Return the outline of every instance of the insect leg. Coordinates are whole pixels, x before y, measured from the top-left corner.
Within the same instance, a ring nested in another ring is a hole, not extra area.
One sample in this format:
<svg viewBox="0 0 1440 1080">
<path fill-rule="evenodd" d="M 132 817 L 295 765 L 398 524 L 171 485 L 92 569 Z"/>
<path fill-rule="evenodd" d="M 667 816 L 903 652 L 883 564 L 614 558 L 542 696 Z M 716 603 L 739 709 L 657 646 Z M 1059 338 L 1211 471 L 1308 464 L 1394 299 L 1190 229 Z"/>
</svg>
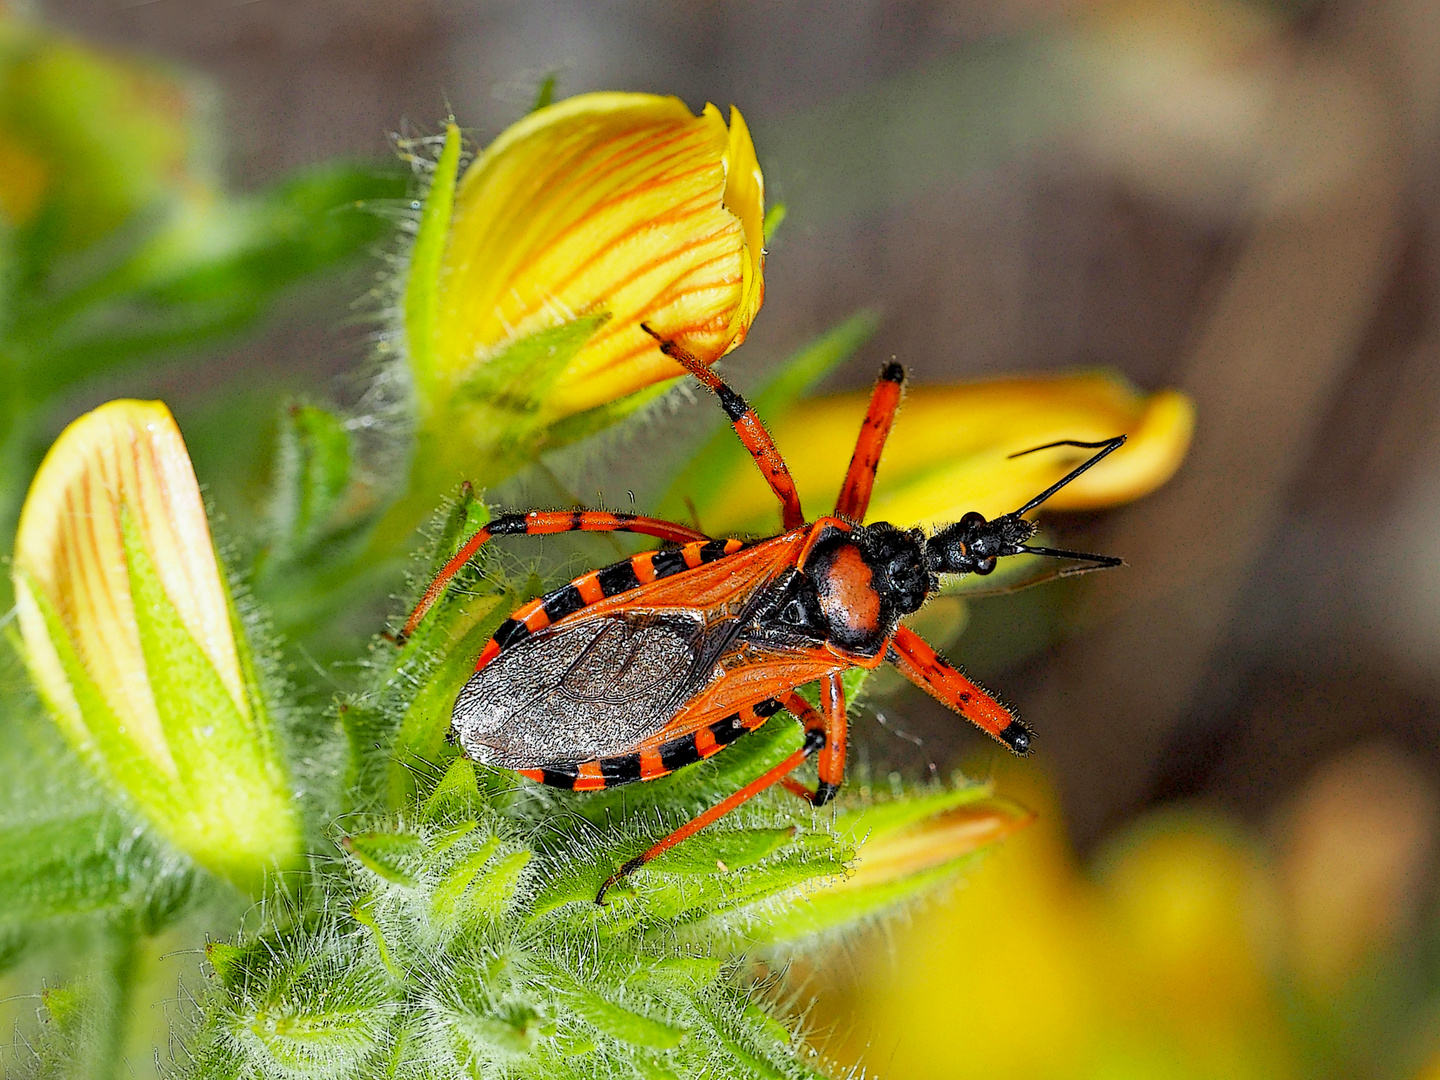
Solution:
<svg viewBox="0 0 1440 1080">
<path fill-rule="evenodd" d="M 886 659 L 896 666 L 907 679 L 1017 753 L 1022 755 L 1029 752 L 1031 737 L 1029 729 L 1005 707 L 938 655 L 932 647 L 907 627 L 902 626 L 897 629 Z"/>
<path fill-rule="evenodd" d="M 595 532 L 629 532 L 680 543 L 709 540 L 706 535 L 681 524 L 639 515 L 600 511 L 569 510 L 565 511 L 532 511 L 527 513 L 500 515 L 472 536 L 442 568 L 428 587 L 396 638 L 396 643 L 402 645 L 441 595 L 455 575 L 475 555 L 479 548 L 495 536 L 508 535 L 550 535 L 574 531 Z"/>
<path fill-rule="evenodd" d="M 749 404 L 712 370 L 673 341 L 663 338 L 643 322 L 641 328 L 656 339 L 662 352 L 678 362 L 699 381 L 717 396 L 742 443 L 751 454 L 765 479 L 781 503 L 783 525 L 786 531 L 802 526 L 805 522 L 796 487 L 786 464 L 765 427 Z"/>
<path fill-rule="evenodd" d="M 869 405 L 835 509 L 836 515 L 855 521 L 863 520 L 870 498 L 877 468 L 899 404 L 905 376 L 903 366 L 892 361 L 881 370 Z"/>
<path fill-rule="evenodd" d="M 819 781 L 814 792 L 791 777 L 782 781 L 786 789 L 817 806 L 826 805 L 837 793 L 844 779 L 847 733 L 846 705 L 840 675 L 836 672 L 821 680 L 821 712 L 817 712 L 804 698 L 793 692 L 782 699 L 785 707 L 801 720 L 808 734 L 818 730 L 825 741 L 819 750 L 818 765 Z"/>
<path fill-rule="evenodd" d="M 642 854 L 627 861 L 603 883 L 596 896 L 596 904 L 603 904 L 605 893 L 615 884 L 664 852 L 687 839 L 766 789 L 783 780 L 825 744 L 823 725 L 819 728 L 807 728 L 803 747 L 772 768 L 668 835 Z"/>
</svg>

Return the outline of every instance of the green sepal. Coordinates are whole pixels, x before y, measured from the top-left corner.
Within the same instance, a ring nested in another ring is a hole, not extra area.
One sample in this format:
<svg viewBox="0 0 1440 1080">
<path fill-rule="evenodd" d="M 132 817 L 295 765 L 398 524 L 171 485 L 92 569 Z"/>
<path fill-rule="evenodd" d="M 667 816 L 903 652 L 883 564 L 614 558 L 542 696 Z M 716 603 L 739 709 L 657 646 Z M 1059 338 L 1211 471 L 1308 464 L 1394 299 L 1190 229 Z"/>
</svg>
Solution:
<svg viewBox="0 0 1440 1080">
<path fill-rule="evenodd" d="M 547 426 L 539 437 L 537 445 L 540 450 L 548 451 L 560 448 L 600 432 L 616 424 L 666 395 L 682 382 L 683 378 L 664 380 L 587 410 L 570 415 Z"/>
<path fill-rule="evenodd" d="M 410 252 L 403 301 L 407 357 L 411 372 L 421 393 L 428 393 L 436 378 L 434 353 L 438 311 L 438 288 L 440 271 L 452 216 L 455 190 L 461 156 L 462 140 L 459 127 L 452 121 L 447 123 L 441 152 L 437 160 L 421 210 L 417 232 Z"/>
<path fill-rule="evenodd" d="M 170 782 L 187 812 L 181 819 L 162 824 L 171 839 L 191 857 L 245 889 L 258 890 L 268 869 L 290 863 L 300 854 L 299 823 L 282 764 L 272 750 L 262 694 L 254 687 L 243 687 L 251 714 L 246 717 L 168 597 L 128 509 L 121 507 L 121 530 L 141 647 L 160 722 L 178 774 Z M 143 808 L 151 793 L 136 792 L 134 796 Z"/>
<path fill-rule="evenodd" d="M 542 410 L 550 388 L 590 339 L 610 318 L 609 312 L 575 318 L 557 326 L 539 330 L 509 343 L 502 351 L 479 362 L 455 389 L 449 408 L 459 411 L 482 407 L 495 413 L 531 417 Z"/>
<path fill-rule="evenodd" d="M 792 840 L 796 833 L 795 827 L 717 830 L 708 836 L 703 844 L 680 844 L 648 863 L 649 869 L 664 873 L 688 875 L 724 874 L 747 867 L 765 858 Z"/>
<path fill-rule="evenodd" d="M 350 484 L 352 461 L 351 439 L 340 417 L 318 406 L 292 403 L 282 411 L 277 445 L 270 514 L 271 558 L 287 563 L 311 550 L 333 527 L 337 509 Z"/>
<path fill-rule="evenodd" d="M 341 846 L 364 868 L 387 882 L 411 888 L 416 887 L 423 869 L 424 855 L 420 838 L 410 833 L 378 831 L 352 834 L 343 838 Z"/>
<path fill-rule="evenodd" d="M 184 811 L 168 775 L 123 734 L 124 727 L 72 644 L 67 629 L 45 591 L 27 579 L 28 591 L 42 614 L 48 635 L 64 671 L 79 711 L 80 727 L 73 727 L 69 711 L 54 702 L 45 702 L 71 745 L 79 752 L 93 771 L 114 787 L 122 798 L 127 798 L 165 833 L 167 824 Z M 44 688 L 45 682 L 38 678 L 33 681 L 37 688 Z"/>
</svg>

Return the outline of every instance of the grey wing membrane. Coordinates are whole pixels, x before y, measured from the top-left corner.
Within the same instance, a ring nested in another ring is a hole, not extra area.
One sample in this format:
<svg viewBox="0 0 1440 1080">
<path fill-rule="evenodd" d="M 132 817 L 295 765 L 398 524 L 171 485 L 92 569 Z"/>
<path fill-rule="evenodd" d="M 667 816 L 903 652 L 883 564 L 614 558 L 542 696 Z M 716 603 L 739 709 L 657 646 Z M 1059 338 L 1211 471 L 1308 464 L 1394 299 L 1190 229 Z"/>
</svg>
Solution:
<svg viewBox="0 0 1440 1080">
<path fill-rule="evenodd" d="M 559 761 L 585 761 L 627 753 L 664 726 L 713 675 L 721 641 L 732 631 L 708 624 L 700 612 L 613 614 L 571 620 L 533 635 L 504 652 L 471 677 L 458 696 L 453 713 L 453 730 L 467 757 L 504 768 L 535 768 Z"/>
</svg>

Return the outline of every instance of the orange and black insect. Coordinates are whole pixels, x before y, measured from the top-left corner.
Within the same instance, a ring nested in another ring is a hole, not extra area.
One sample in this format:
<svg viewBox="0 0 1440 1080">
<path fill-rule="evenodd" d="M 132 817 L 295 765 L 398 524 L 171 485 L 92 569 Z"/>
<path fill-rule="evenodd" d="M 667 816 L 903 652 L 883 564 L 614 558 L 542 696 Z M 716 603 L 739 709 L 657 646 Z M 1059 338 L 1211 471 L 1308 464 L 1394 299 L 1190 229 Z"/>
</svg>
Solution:
<svg viewBox="0 0 1440 1080">
<path fill-rule="evenodd" d="M 612 884 L 777 782 L 819 806 L 831 800 L 843 781 L 848 727 L 840 674 L 889 662 L 914 683 L 1020 755 L 1028 752 L 1032 733 L 1013 714 L 898 621 L 919 609 L 946 574 L 989 574 L 1000 558 L 1024 552 L 1080 561 L 1089 569 L 1119 565 L 1120 559 L 1029 545 L 1037 527 L 1022 517 L 1123 443 L 1124 435 L 1101 443 L 1049 443 L 1099 451 L 1020 509 L 990 521 L 975 512 L 931 535 L 885 523 L 862 524 L 882 450 L 900 400 L 905 372 L 893 362 L 880 373 L 834 513 L 807 523 L 789 470 L 756 413 L 714 371 L 646 327 L 665 352 L 714 393 L 781 504 L 784 533 L 763 540 L 715 539 L 684 525 L 637 515 L 581 510 L 502 514 L 469 539 L 438 574 L 405 624 L 401 641 L 412 632 L 458 570 L 493 536 L 579 531 L 639 533 L 679 545 L 638 555 L 580 577 L 513 612 L 484 647 L 454 706 L 451 734 L 467 756 L 552 786 L 586 792 L 659 777 L 714 754 L 785 709 L 805 727 L 804 747 L 623 865 L 601 887 L 597 903 Z M 818 785 L 812 792 L 789 776 L 811 756 L 818 756 Z M 821 691 L 818 712 L 795 689 L 817 681 Z"/>
</svg>

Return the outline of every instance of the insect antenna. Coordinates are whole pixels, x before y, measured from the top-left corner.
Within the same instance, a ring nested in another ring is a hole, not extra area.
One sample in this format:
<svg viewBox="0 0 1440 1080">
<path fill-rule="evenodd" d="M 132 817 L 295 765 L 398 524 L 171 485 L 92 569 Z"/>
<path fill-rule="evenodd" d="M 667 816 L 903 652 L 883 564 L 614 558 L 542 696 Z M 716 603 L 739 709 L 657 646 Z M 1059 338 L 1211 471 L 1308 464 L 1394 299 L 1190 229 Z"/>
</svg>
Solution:
<svg viewBox="0 0 1440 1080">
<path fill-rule="evenodd" d="M 1072 440 L 1061 440 L 1008 455 L 1011 459 L 1052 448 L 1064 446 L 1092 449 L 1099 448 L 1098 452 L 1041 493 L 1013 512 L 1013 516 L 1020 516 L 1040 505 L 1125 443 L 1127 436 L 1122 434 L 1111 439 L 1098 442 L 1084 442 Z M 1033 554 L 1054 554 L 1050 550 L 1032 550 Z M 1094 556 L 1083 555 L 1078 557 L 1089 559 L 1098 558 Z"/>
<path fill-rule="evenodd" d="M 1125 565 L 1120 557 L 1102 555 L 1031 545 L 1021 545 L 1018 551 L 1030 554 L 1088 562 L 1093 565 L 1068 568 L 1058 572 L 1053 576 L 1062 577 L 1073 576 L 1098 570 Z"/>
<path fill-rule="evenodd" d="M 983 588 L 966 587 L 953 594 L 968 599 L 984 599 L 1014 594 L 1059 579 L 1077 576 L 1115 567 L 1126 565 L 1121 559 L 1108 556 L 1099 556 L 1076 552 L 1066 552 L 1062 554 L 1055 549 L 1037 549 L 1030 547 L 1021 547 L 1021 552 L 1095 561 L 1086 565 L 1057 568 L 1028 579 L 1000 584 Z"/>
</svg>

